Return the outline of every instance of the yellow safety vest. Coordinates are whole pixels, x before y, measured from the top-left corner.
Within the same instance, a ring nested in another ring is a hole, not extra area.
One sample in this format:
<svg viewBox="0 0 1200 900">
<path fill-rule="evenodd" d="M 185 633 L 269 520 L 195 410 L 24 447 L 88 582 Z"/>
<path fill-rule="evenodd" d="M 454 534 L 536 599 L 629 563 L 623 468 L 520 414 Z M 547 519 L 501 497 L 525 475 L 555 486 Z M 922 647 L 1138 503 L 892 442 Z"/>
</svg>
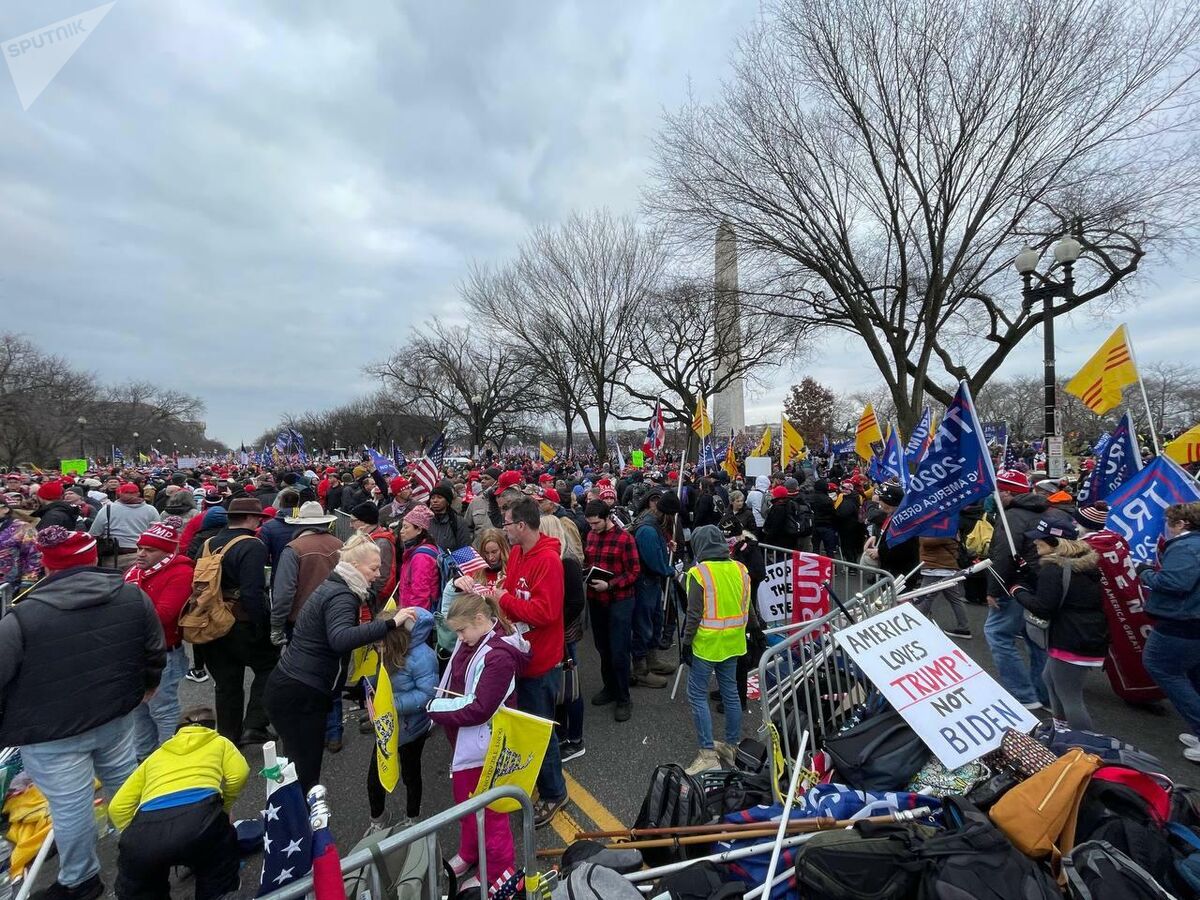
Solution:
<svg viewBox="0 0 1200 900">
<path fill-rule="evenodd" d="M 703 591 L 703 612 L 699 627 L 693 639 L 692 648 L 695 656 L 711 662 L 718 662 L 747 653 L 746 630 L 750 597 L 750 577 L 743 563 L 731 560 L 711 560 L 697 563 L 689 572 L 689 579 L 694 579 Z"/>
</svg>

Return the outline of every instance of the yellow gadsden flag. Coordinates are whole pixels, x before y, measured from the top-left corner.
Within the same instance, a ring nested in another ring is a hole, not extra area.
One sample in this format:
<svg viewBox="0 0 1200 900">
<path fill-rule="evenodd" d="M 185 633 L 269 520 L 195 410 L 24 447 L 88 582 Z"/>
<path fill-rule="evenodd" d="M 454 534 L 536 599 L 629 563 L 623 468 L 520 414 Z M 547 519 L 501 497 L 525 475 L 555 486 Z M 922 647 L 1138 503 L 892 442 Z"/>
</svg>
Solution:
<svg viewBox="0 0 1200 900">
<path fill-rule="evenodd" d="M 360 679 L 374 675 L 380 666 L 380 660 L 378 652 L 372 645 L 356 648 L 351 652 L 351 656 L 347 684 L 356 684 Z"/>
<path fill-rule="evenodd" d="M 697 403 L 692 422 L 692 429 L 702 439 L 707 437 L 712 432 L 712 425 L 707 410 L 706 400 L 703 394 L 698 394 Z"/>
<path fill-rule="evenodd" d="M 491 719 L 492 734 L 480 777 L 473 796 L 502 785 L 513 785 L 532 795 L 554 725 L 553 721 L 501 706 Z M 521 806 L 515 799 L 500 799 L 487 807 L 495 812 L 505 813 L 517 811 Z"/>
<path fill-rule="evenodd" d="M 555 450 L 549 445 L 543 441 L 539 442 L 539 447 L 542 461 L 547 462 L 553 460 L 557 454 Z"/>
<path fill-rule="evenodd" d="M 1200 461 L 1200 425 L 1197 425 L 1165 445 L 1163 449 L 1164 454 L 1179 463 L 1185 465 Z"/>
<path fill-rule="evenodd" d="M 1064 386 L 1067 392 L 1079 398 L 1095 413 L 1103 414 L 1121 404 L 1123 388 L 1138 381 L 1138 374 L 1134 362 L 1125 326 L 1121 324 L 1072 379 Z"/>
<path fill-rule="evenodd" d="M 792 459 L 800 457 L 805 445 L 802 437 L 784 415 L 781 419 L 781 468 L 786 468 Z"/>
<path fill-rule="evenodd" d="M 759 457 L 769 456 L 772 442 L 772 434 L 770 426 L 766 426 L 764 430 L 763 434 L 758 444 L 750 456 Z"/>
<path fill-rule="evenodd" d="M 396 709 L 389 675 L 382 663 L 379 668 L 376 688 L 372 694 L 368 692 L 369 713 L 375 730 L 376 759 L 380 784 L 389 792 L 394 790 L 399 780 L 400 768 L 398 752 L 400 724 Z"/>
<path fill-rule="evenodd" d="M 884 439 L 872 405 L 868 402 L 861 416 L 856 431 L 855 447 L 857 455 L 863 459 L 870 460 L 875 454 L 874 445 L 883 443 Z"/>
</svg>

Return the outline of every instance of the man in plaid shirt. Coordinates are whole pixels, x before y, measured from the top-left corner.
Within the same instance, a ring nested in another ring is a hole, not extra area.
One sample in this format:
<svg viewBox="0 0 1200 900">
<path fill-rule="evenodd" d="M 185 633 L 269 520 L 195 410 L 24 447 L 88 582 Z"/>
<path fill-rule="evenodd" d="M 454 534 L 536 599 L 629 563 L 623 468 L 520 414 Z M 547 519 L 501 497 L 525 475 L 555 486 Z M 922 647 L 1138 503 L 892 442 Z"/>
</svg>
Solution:
<svg viewBox="0 0 1200 900">
<path fill-rule="evenodd" d="M 615 573 L 609 581 L 592 579 L 587 586 L 587 597 L 594 639 L 601 661 L 602 690 L 592 698 L 592 705 L 601 706 L 615 702 L 615 721 L 626 722 L 631 716 L 630 685 L 634 584 L 641 568 L 634 538 L 610 519 L 610 507 L 602 500 L 592 500 L 585 506 L 585 516 L 590 529 L 586 546 L 586 564 Z"/>
</svg>

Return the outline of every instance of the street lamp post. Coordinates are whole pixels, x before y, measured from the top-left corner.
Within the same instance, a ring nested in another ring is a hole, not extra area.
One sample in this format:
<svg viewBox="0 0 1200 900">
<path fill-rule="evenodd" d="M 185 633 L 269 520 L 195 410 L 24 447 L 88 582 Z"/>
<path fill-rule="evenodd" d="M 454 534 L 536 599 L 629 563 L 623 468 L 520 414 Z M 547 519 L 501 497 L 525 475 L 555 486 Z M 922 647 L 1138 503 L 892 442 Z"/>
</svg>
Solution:
<svg viewBox="0 0 1200 900">
<path fill-rule="evenodd" d="M 77 419 L 77 423 L 79 427 L 79 457 L 82 459 L 86 459 L 84 448 L 84 433 L 87 423 L 87 419 L 80 415 Z"/>
<path fill-rule="evenodd" d="M 138 446 L 139 432 L 135 431 L 132 434 L 133 444 L 132 451 L 135 464 L 138 460 Z"/>
<path fill-rule="evenodd" d="M 472 459 L 478 459 L 480 453 L 482 441 L 481 426 L 482 408 L 484 401 L 483 395 L 477 394 L 471 398 L 472 408 L 471 406 L 472 448 Z"/>
<path fill-rule="evenodd" d="M 1056 297 L 1071 299 L 1074 295 L 1073 266 L 1080 256 L 1081 248 L 1080 242 L 1069 236 L 1063 236 L 1053 247 L 1054 260 L 1063 267 L 1062 282 L 1056 281 L 1035 271 L 1041 255 L 1028 245 L 1016 257 L 1013 264 L 1023 280 L 1023 308 L 1031 310 L 1034 303 L 1040 300 L 1043 305 L 1044 366 L 1044 450 L 1046 457 L 1048 477 L 1059 477 L 1063 474 L 1057 410 L 1057 392 L 1054 347 L 1054 315 L 1053 302 Z"/>
</svg>

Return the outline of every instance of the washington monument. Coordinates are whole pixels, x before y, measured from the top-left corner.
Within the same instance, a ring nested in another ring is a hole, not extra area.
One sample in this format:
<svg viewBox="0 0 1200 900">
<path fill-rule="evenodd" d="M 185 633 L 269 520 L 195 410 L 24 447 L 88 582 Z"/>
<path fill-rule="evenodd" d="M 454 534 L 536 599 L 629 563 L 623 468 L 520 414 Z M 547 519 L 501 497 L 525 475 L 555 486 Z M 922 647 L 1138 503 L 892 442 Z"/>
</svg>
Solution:
<svg viewBox="0 0 1200 900">
<path fill-rule="evenodd" d="M 728 360 L 736 360 L 742 343 L 736 238 L 730 224 L 722 223 L 716 234 L 714 287 L 715 303 L 715 332 L 718 354 L 716 383 L 724 382 L 730 369 Z M 745 426 L 744 399 L 744 381 L 738 376 L 714 396 L 713 421 L 714 432 L 719 436 L 727 437 L 730 430 L 741 431 Z"/>
</svg>

